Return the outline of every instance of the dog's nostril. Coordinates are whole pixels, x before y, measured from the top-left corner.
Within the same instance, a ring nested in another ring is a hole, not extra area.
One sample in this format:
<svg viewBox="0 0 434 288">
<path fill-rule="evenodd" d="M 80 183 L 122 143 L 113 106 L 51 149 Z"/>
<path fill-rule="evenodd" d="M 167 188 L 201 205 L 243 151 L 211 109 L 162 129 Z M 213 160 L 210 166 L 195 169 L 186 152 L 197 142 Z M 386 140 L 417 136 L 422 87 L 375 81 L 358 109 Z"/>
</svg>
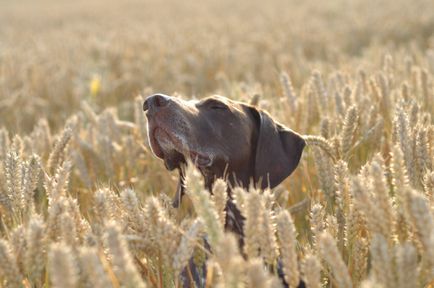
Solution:
<svg viewBox="0 0 434 288">
<path fill-rule="evenodd" d="M 164 95 L 160 95 L 158 94 L 154 96 L 155 100 L 154 101 L 155 106 L 158 107 L 163 107 L 167 105 L 169 100 L 169 97 Z"/>
<path fill-rule="evenodd" d="M 153 108 L 158 108 L 166 106 L 169 102 L 171 97 L 163 94 L 155 94 L 153 95 L 148 97 L 145 101 L 143 105 L 143 110 L 145 111 L 150 110 Z"/>
</svg>

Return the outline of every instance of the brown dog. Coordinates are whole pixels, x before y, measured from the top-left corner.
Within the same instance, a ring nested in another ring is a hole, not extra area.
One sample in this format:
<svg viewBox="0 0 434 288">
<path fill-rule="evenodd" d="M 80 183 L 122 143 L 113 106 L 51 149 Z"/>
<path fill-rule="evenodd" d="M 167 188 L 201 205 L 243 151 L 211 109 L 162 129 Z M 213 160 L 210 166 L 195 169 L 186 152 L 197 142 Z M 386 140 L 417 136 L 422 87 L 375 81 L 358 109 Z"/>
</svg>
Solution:
<svg viewBox="0 0 434 288">
<path fill-rule="evenodd" d="M 188 158 L 192 160 L 201 172 L 204 178 L 206 187 L 210 192 L 215 179 L 225 177 L 232 187 L 237 185 L 247 188 L 251 182 L 259 188 L 274 187 L 291 174 L 298 165 L 305 143 L 300 135 L 274 121 L 269 114 L 249 105 L 219 96 L 210 97 L 199 101 L 195 100 L 188 101 L 161 94 L 156 94 L 148 97 L 144 103 L 143 108 L 147 112 L 148 124 L 148 136 L 153 153 L 164 161 L 166 168 L 170 170 L 179 169 L 180 173 L 180 179 L 173 205 L 177 208 L 184 193 L 184 177 L 182 168 Z"/>
<path fill-rule="evenodd" d="M 206 188 L 211 192 L 213 183 L 216 178 L 225 178 L 229 184 L 229 196 L 231 187 L 238 186 L 248 188 L 251 183 L 258 188 L 264 189 L 268 187 L 273 188 L 290 175 L 297 166 L 301 157 L 305 142 L 301 136 L 273 120 L 269 114 L 254 107 L 219 96 L 210 97 L 199 101 L 187 101 L 161 94 L 156 94 L 148 97 L 144 103 L 143 108 L 147 112 L 148 124 L 148 136 L 153 153 L 164 161 L 166 168 L 170 170 L 179 169 L 180 178 L 173 206 L 178 207 L 185 190 L 183 169 L 189 158 L 196 165 L 203 175 Z M 243 216 L 230 199 L 227 204 L 226 229 L 236 233 L 240 236 L 240 246 L 243 246 Z M 204 267 L 196 267 L 193 262 L 189 264 L 197 286 L 201 283 L 198 271 Z M 192 285 L 182 272 L 184 287 L 191 287 Z M 283 279 L 283 273 L 280 265 L 278 270 L 283 282 L 287 286 Z"/>
</svg>

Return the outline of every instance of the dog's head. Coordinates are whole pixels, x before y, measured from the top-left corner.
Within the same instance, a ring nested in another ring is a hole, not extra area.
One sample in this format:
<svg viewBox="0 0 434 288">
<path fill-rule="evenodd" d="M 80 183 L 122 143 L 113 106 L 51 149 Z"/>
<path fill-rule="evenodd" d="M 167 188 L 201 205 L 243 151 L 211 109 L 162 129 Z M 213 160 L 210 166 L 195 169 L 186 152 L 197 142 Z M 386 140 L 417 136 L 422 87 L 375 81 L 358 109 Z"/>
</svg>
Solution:
<svg viewBox="0 0 434 288">
<path fill-rule="evenodd" d="M 211 188 L 214 179 L 221 177 L 226 177 L 230 184 L 246 187 L 252 182 L 259 188 L 274 187 L 288 177 L 298 165 L 305 143 L 301 136 L 273 120 L 269 114 L 249 105 L 219 96 L 210 97 L 199 101 L 195 100 L 187 101 L 182 99 L 161 94 L 156 94 L 148 97 L 144 103 L 143 108 L 147 112 L 148 124 L 148 136 L 153 153 L 164 161 L 166 168 L 170 170 L 177 168 L 181 171 L 180 190 L 183 186 L 182 168 L 190 158 L 203 174 L 207 188 Z"/>
</svg>

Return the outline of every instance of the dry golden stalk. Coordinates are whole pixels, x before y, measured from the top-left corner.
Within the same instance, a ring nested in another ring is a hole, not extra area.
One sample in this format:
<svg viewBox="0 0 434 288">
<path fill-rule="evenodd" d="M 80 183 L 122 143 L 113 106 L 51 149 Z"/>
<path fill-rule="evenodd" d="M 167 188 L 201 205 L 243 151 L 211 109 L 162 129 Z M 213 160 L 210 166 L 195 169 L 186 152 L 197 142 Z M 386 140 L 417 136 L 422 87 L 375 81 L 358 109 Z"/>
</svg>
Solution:
<svg viewBox="0 0 434 288">
<path fill-rule="evenodd" d="M 384 72 L 388 77 L 392 76 L 391 74 L 393 73 L 394 67 L 393 67 L 394 65 L 392 56 L 390 54 L 386 54 L 383 59 L 383 68 Z"/>
<path fill-rule="evenodd" d="M 392 257 L 390 254 L 388 246 L 387 241 L 383 236 L 379 234 L 375 234 L 372 239 L 370 251 L 372 259 L 372 272 L 375 279 L 381 284 L 385 287 L 396 287 L 396 280 L 394 274 L 393 268 Z"/>
<path fill-rule="evenodd" d="M 291 80 L 289 76 L 286 72 L 282 72 L 280 76 L 280 79 L 281 83 L 285 96 L 286 96 L 291 108 L 291 112 L 294 114 L 297 108 L 297 99 Z"/>
<path fill-rule="evenodd" d="M 229 233 L 225 233 L 220 240 L 214 251 L 214 257 L 218 265 L 219 269 L 222 272 L 220 277 L 218 277 L 218 283 L 217 287 L 221 288 L 230 287 L 243 287 L 246 280 L 245 279 L 246 262 L 241 255 L 238 246 L 238 242 L 234 235 Z"/>
<path fill-rule="evenodd" d="M 413 94 L 414 95 L 420 95 L 420 87 L 418 82 L 420 77 L 417 76 L 419 76 L 420 68 L 417 66 L 413 66 L 411 70 L 411 86 Z"/>
<path fill-rule="evenodd" d="M 65 211 L 65 212 L 61 214 L 59 218 L 60 230 L 61 238 L 65 244 L 72 248 L 76 253 L 77 244 L 78 240 L 77 234 L 77 230 L 74 221 L 73 217 L 69 212 Z"/>
<path fill-rule="evenodd" d="M 413 102 L 410 109 L 409 116 L 409 123 L 412 123 L 413 125 L 419 122 L 419 112 L 420 108 L 417 102 Z"/>
<path fill-rule="evenodd" d="M 418 286 L 418 273 L 419 275 L 418 267 L 418 263 L 417 254 L 416 250 L 413 245 L 407 242 L 402 245 L 396 246 L 396 267 L 397 283 L 397 287 L 402 288 L 409 288 Z"/>
<path fill-rule="evenodd" d="M 19 153 L 15 150 L 11 150 L 6 154 L 5 165 L 4 163 L 5 176 L 7 192 L 1 198 L 1 205 L 11 212 L 19 207 L 20 207 L 20 199 L 22 183 L 22 166 L 23 164 Z"/>
<path fill-rule="evenodd" d="M 247 193 L 243 188 L 239 187 L 235 187 L 232 191 L 232 195 L 234 199 L 234 203 L 235 203 L 238 209 L 240 209 L 240 211 L 244 212 L 246 199 L 245 200 Z"/>
<path fill-rule="evenodd" d="M 275 263 L 278 255 L 278 247 L 276 237 L 276 226 L 274 217 L 274 213 L 271 209 L 271 207 L 267 207 L 266 203 L 264 203 L 263 225 L 261 239 L 261 249 L 260 247 L 261 254 L 264 259 L 265 263 L 267 263 L 271 265 Z M 264 199 L 261 200 L 264 202 Z"/>
<path fill-rule="evenodd" d="M 337 115 L 342 116 L 344 115 L 345 107 L 341 94 L 339 92 L 335 92 L 335 98 L 334 96 L 335 102 L 335 111 Z"/>
<path fill-rule="evenodd" d="M 83 182 L 88 189 L 91 189 L 93 184 L 92 183 L 93 180 L 91 178 L 90 171 L 87 166 L 86 161 L 83 155 L 80 151 L 73 151 L 71 156 L 73 160 L 73 162 L 81 181 Z"/>
<path fill-rule="evenodd" d="M 260 101 L 261 95 L 257 93 L 255 93 L 251 98 L 249 102 L 249 103 L 251 106 L 255 106 L 255 107 L 259 105 L 260 105 Z"/>
<path fill-rule="evenodd" d="M 317 96 L 322 107 L 326 108 L 328 104 L 328 94 L 326 89 L 320 72 L 318 71 L 314 71 L 312 75 L 312 79 L 315 89 Z"/>
<path fill-rule="evenodd" d="M 0 130 L 0 161 L 2 161 L 5 159 L 7 152 L 9 149 L 10 143 L 9 134 L 7 130 L 3 127 Z"/>
<path fill-rule="evenodd" d="M 244 250 L 249 259 L 254 259 L 260 255 L 261 241 L 263 236 L 264 218 L 265 208 L 261 196 L 257 190 L 252 190 L 246 197 L 245 207 L 243 213 L 246 219 L 244 223 L 244 240 L 245 244 L 244 246 Z"/>
<path fill-rule="evenodd" d="M 348 109 L 345 117 L 344 124 L 341 135 L 340 134 L 341 146 L 340 144 L 341 150 L 341 154 L 345 160 L 348 158 L 348 153 L 352 147 L 353 137 L 354 139 L 354 133 L 357 127 L 358 123 L 358 112 L 355 106 L 354 105 L 349 108 Z"/>
<path fill-rule="evenodd" d="M 325 215 L 323 206 L 319 203 L 317 203 L 312 206 L 310 214 L 310 227 L 312 234 L 312 241 L 313 239 L 312 246 L 317 249 L 319 235 L 325 230 Z"/>
<path fill-rule="evenodd" d="M 343 243 L 343 239 L 338 238 L 338 229 L 339 231 L 337 220 L 335 216 L 329 214 L 329 215 L 326 216 L 326 230 L 333 238 L 338 240 L 338 246 L 341 251 L 341 247 L 340 243 Z"/>
<path fill-rule="evenodd" d="M 351 149 L 351 152 L 360 147 L 364 144 L 370 145 L 372 150 L 376 151 L 377 150 L 381 147 L 384 140 L 383 137 L 384 123 L 384 119 L 380 118 L 376 120 L 376 121 L 363 135 L 361 139 L 360 139 L 355 143 Z"/>
<path fill-rule="evenodd" d="M 330 126 L 329 119 L 327 118 L 323 118 L 321 121 L 320 126 L 321 136 L 327 139 L 330 137 Z"/>
<path fill-rule="evenodd" d="M 432 105 L 430 98 L 432 98 L 433 95 L 431 94 L 432 88 L 430 88 L 429 78 L 428 76 L 429 74 L 427 70 L 426 69 L 422 69 L 420 75 L 420 88 L 424 105 L 429 109 L 431 108 L 430 105 Z"/>
<path fill-rule="evenodd" d="M 321 148 L 331 159 L 335 160 L 338 158 L 336 154 L 335 156 L 334 150 L 331 143 L 323 137 L 319 136 L 308 135 L 304 135 L 303 137 L 306 142 L 308 146 L 316 146 Z"/>
<path fill-rule="evenodd" d="M 81 105 L 82 110 L 84 113 L 84 114 L 93 125 L 96 125 L 98 121 L 98 116 L 93 109 L 90 104 L 86 101 L 82 101 L 80 107 Z"/>
<path fill-rule="evenodd" d="M 404 82 L 401 87 L 401 95 L 402 99 L 405 99 L 403 100 L 408 101 L 409 98 L 410 100 L 410 88 L 408 83 L 406 82 Z"/>
<path fill-rule="evenodd" d="M 380 108 L 383 113 L 385 119 L 389 119 L 390 112 L 393 107 L 392 105 L 393 103 L 390 98 L 390 90 L 388 81 L 384 73 L 380 72 L 377 77 L 377 81 L 381 90 L 381 97 Z"/>
<path fill-rule="evenodd" d="M 347 287 L 351 288 L 352 284 L 351 279 L 346 266 L 337 248 L 336 243 L 330 234 L 324 232 L 319 235 L 319 251 L 322 259 L 324 259 L 330 267 L 337 285 L 337 287 Z"/>
<path fill-rule="evenodd" d="M 129 189 L 124 189 L 121 193 L 121 199 L 126 211 L 129 211 L 126 215 L 129 221 L 131 227 L 137 231 L 144 231 L 144 225 L 145 225 L 144 221 L 144 217 L 142 212 L 140 209 L 139 205 L 139 201 L 134 191 L 134 190 L 127 188 Z"/>
<path fill-rule="evenodd" d="M 41 162 L 39 156 L 33 154 L 28 162 L 25 164 L 24 177 L 22 192 L 22 207 L 27 215 L 31 214 L 33 210 L 33 203 L 34 191 L 38 184 L 41 171 Z"/>
<path fill-rule="evenodd" d="M 77 287 L 78 283 L 78 274 L 79 272 L 73 255 L 70 247 L 62 243 L 52 243 L 50 247 L 48 254 L 48 271 L 51 282 L 52 287 L 57 288 L 70 288 Z"/>
<path fill-rule="evenodd" d="M 364 93 L 368 93 L 368 81 L 366 73 L 367 72 L 362 69 L 358 71 L 360 81 L 362 85 L 363 91 Z"/>
<path fill-rule="evenodd" d="M 266 271 L 264 269 L 262 261 L 260 259 L 256 258 L 251 260 L 247 263 L 246 272 L 246 287 L 259 288 L 272 288 L 277 287 L 279 286 L 275 286 L 276 282 L 273 282 L 273 280 L 270 274 Z"/>
<path fill-rule="evenodd" d="M 352 205 L 347 219 L 346 220 L 344 244 L 347 249 L 351 251 L 353 247 L 359 238 L 361 238 L 363 233 L 366 233 L 367 228 L 366 227 L 366 223 L 363 218 L 360 211 L 357 209 Z"/>
<path fill-rule="evenodd" d="M 352 263 L 349 264 L 350 269 L 354 286 L 358 286 L 362 280 L 366 277 L 367 273 L 368 255 L 369 249 L 368 245 L 368 241 L 364 238 L 359 237 L 354 240 L 352 247 L 352 250 L 349 252 L 351 256 L 350 256 Z"/>
<path fill-rule="evenodd" d="M 355 204 L 358 209 L 363 212 L 363 214 L 367 222 L 369 230 L 373 233 L 380 233 L 386 236 L 390 236 L 392 227 L 388 226 L 384 218 L 384 212 L 377 206 L 377 202 L 372 197 L 371 193 L 369 193 L 370 190 L 366 189 L 362 183 L 367 183 L 364 185 L 371 185 L 368 178 L 364 176 L 360 175 L 361 176 L 354 177 L 352 181 L 352 189 L 351 189 Z"/>
<path fill-rule="evenodd" d="M 45 226 L 43 221 L 37 215 L 33 215 L 28 225 L 26 233 L 26 240 L 27 246 L 24 255 L 24 266 L 27 274 L 30 281 L 37 284 L 40 280 L 45 266 L 46 260 L 46 241 Z"/>
<path fill-rule="evenodd" d="M 22 286 L 22 280 L 23 280 L 22 276 L 19 272 L 15 258 L 11 250 L 8 242 L 4 239 L 0 239 L 0 274 L 7 282 L 7 287 L 11 287 L 15 288 L 16 287 L 18 288 Z"/>
<path fill-rule="evenodd" d="M 217 212 L 218 212 L 219 219 L 223 226 L 225 225 L 226 217 L 226 212 L 225 210 L 228 199 L 227 186 L 226 182 L 222 179 L 217 179 L 214 184 L 213 187 L 213 192 L 212 199 L 215 204 Z"/>
<path fill-rule="evenodd" d="M 144 215 L 146 224 L 144 233 L 145 235 L 144 239 L 150 247 L 151 245 L 152 250 L 158 250 L 154 252 L 158 254 L 159 245 L 159 241 L 162 239 L 158 239 L 158 227 L 160 219 L 165 217 L 163 210 L 158 200 L 154 197 L 148 198 L 144 208 Z"/>
<path fill-rule="evenodd" d="M 403 154 L 407 174 L 413 187 L 417 184 L 417 180 L 414 168 L 416 163 L 415 162 L 414 152 L 412 143 L 411 130 L 409 122 L 407 113 L 402 109 L 398 109 L 397 114 L 396 126 L 397 126 L 399 144 Z"/>
<path fill-rule="evenodd" d="M 405 168 L 404 157 L 402 150 L 399 147 L 397 143 L 392 149 L 392 158 L 390 168 L 392 175 L 392 182 L 394 193 L 400 207 L 403 208 L 405 187 L 408 187 L 409 183 L 407 172 Z"/>
<path fill-rule="evenodd" d="M 312 88 L 310 84 L 307 90 L 307 96 L 304 97 L 307 97 L 307 109 L 306 107 L 307 113 L 306 121 L 305 125 L 310 126 L 315 122 L 318 117 L 319 112 L 320 108 L 318 107 L 317 98 L 316 96 L 315 98 L 315 93 Z"/>
<path fill-rule="evenodd" d="M 346 162 L 340 159 L 336 164 L 334 168 L 335 174 L 336 198 L 337 203 L 339 207 L 342 211 L 346 217 L 348 215 L 351 203 L 350 185 L 348 166 Z"/>
<path fill-rule="evenodd" d="M 368 279 L 363 280 L 360 285 L 361 288 L 384 288 L 384 286 L 379 283 L 374 279 L 370 278 L 366 278 Z"/>
<path fill-rule="evenodd" d="M 434 277 L 434 247 L 433 243 L 434 235 L 434 218 L 431 212 L 430 206 L 428 200 L 424 196 L 424 195 L 408 188 L 406 192 L 406 208 L 407 214 L 415 230 L 417 239 L 421 243 L 423 251 L 421 251 L 423 258 L 426 263 L 428 271 L 428 277 Z"/>
<path fill-rule="evenodd" d="M 184 268 L 188 263 L 189 260 L 193 253 L 193 251 L 197 241 L 197 239 L 201 234 L 202 229 L 203 231 L 203 224 L 200 219 L 196 219 L 191 225 L 190 227 L 182 237 L 179 245 L 175 253 L 172 257 L 173 257 L 173 263 L 172 265 L 175 271 L 175 275 L 178 275 Z"/>
<path fill-rule="evenodd" d="M 65 127 L 65 128 L 62 133 L 57 140 L 55 145 L 52 151 L 49 156 L 49 158 L 47 164 L 47 169 L 51 176 L 52 175 L 53 175 L 56 170 L 61 165 L 63 160 L 65 156 L 66 147 L 68 144 L 72 136 L 72 129 L 69 127 Z"/>
<path fill-rule="evenodd" d="M 93 287 L 98 288 L 102 288 L 111 287 L 112 285 L 108 274 L 105 270 L 101 262 L 100 257 L 96 248 L 84 247 L 80 247 L 79 253 L 80 257 L 80 263 L 82 268 L 83 266 L 83 271 L 87 276 Z"/>
<path fill-rule="evenodd" d="M 60 197 L 59 199 L 50 204 L 48 208 L 47 227 L 47 236 L 49 239 L 56 240 L 61 236 L 61 227 L 59 222 L 60 218 L 60 217 L 64 212 L 66 208 L 66 200 L 64 197 Z"/>
<path fill-rule="evenodd" d="M 113 270 L 119 282 L 127 287 L 147 287 L 141 278 L 134 264 L 133 258 L 129 250 L 126 242 L 117 223 L 113 222 L 109 222 L 106 227 L 105 239 L 104 239 L 106 247 L 107 247 L 111 258 L 111 263 L 113 267 Z"/>
<path fill-rule="evenodd" d="M 107 218 L 111 218 L 109 206 L 107 202 L 107 194 L 106 192 L 110 189 L 106 188 L 105 189 L 101 189 L 97 190 L 94 194 L 94 202 L 93 206 L 95 212 L 96 220 L 99 221 L 101 225 Z"/>
<path fill-rule="evenodd" d="M 189 167 L 186 172 L 186 179 L 188 187 L 188 194 L 193 203 L 195 210 L 198 215 L 203 221 L 205 225 L 205 230 L 208 236 L 211 247 L 215 247 L 219 241 L 222 235 L 223 231 L 223 226 L 220 220 L 218 211 L 217 211 L 215 203 L 211 200 L 210 193 L 204 189 L 202 177 L 193 165 L 189 165 Z"/>
<path fill-rule="evenodd" d="M 303 277 L 303 279 L 305 283 L 308 288 L 320 288 L 321 286 L 321 265 L 319 261 L 315 255 L 309 254 L 304 259 L 302 267 Z"/>
<path fill-rule="evenodd" d="M 296 247 L 297 245 L 297 238 L 296 240 L 297 233 L 291 216 L 288 211 L 284 210 L 279 212 L 276 218 L 277 230 L 279 247 L 283 269 L 285 281 L 292 287 L 297 287 L 299 283 L 300 274 L 299 272 Z"/>
<path fill-rule="evenodd" d="M 375 195 L 377 209 L 383 216 L 380 221 L 384 221 L 384 226 L 389 228 L 391 233 L 387 234 L 389 237 L 393 237 L 392 229 L 395 218 L 394 212 L 392 208 L 392 205 L 389 192 L 389 189 L 385 175 L 383 160 L 381 156 L 377 155 L 371 165 L 371 179 L 373 179 L 372 193 Z"/>
<path fill-rule="evenodd" d="M 47 159 L 51 150 L 47 149 L 47 148 L 52 146 L 52 137 L 50 129 L 48 122 L 46 118 L 41 118 L 37 123 L 30 135 L 30 140 L 34 139 L 38 139 L 38 141 L 31 141 L 32 145 L 31 150 L 34 153 L 39 155 L 43 159 Z"/>
<path fill-rule="evenodd" d="M 428 198 L 431 204 L 432 209 L 434 206 L 434 171 L 430 172 L 427 172 L 425 176 L 424 177 L 423 181 L 425 194 Z"/>
<path fill-rule="evenodd" d="M 27 251 L 27 245 L 26 234 L 28 229 L 25 229 L 24 225 L 19 225 L 12 231 L 9 240 L 12 249 L 12 253 L 13 255 L 14 253 L 18 268 L 20 272 L 25 272 L 26 268 L 25 259 L 25 254 Z"/>
<path fill-rule="evenodd" d="M 56 201 L 61 197 L 66 196 L 66 191 L 69 181 L 70 172 L 72 165 L 70 161 L 64 161 L 61 166 L 57 167 L 55 175 L 51 177 L 46 174 L 45 182 L 44 184 L 47 192 L 49 201 L 49 205 Z"/>
<path fill-rule="evenodd" d="M 161 213 L 157 223 L 157 227 L 155 227 L 155 236 L 160 249 L 161 254 L 163 259 L 167 265 L 171 265 L 173 260 L 172 258 L 177 248 L 180 237 L 180 232 L 179 234 L 178 228 L 172 220 L 168 218 L 166 213 Z"/>
<path fill-rule="evenodd" d="M 333 164 L 328 157 L 325 157 L 325 154 L 320 149 L 316 148 L 313 150 L 314 154 L 315 165 L 317 166 L 318 178 L 320 185 L 320 187 L 324 194 L 326 195 L 328 203 L 328 209 L 333 202 L 334 202 L 335 192 L 336 191 L 333 170 L 328 168 L 329 167 L 333 166 Z"/>
<path fill-rule="evenodd" d="M 429 145 L 428 133 L 427 128 L 423 127 L 416 127 L 416 141 L 415 154 L 417 165 L 414 169 L 418 169 L 417 174 L 419 182 L 420 181 L 425 172 L 432 169 L 432 160 L 430 156 Z"/>
<path fill-rule="evenodd" d="M 24 148 L 25 148 L 23 140 L 20 136 L 21 135 L 16 134 L 13 138 L 12 140 L 12 144 L 11 145 L 10 150 L 15 152 L 18 156 L 20 158 L 22 158 L 24 153 Z"/>
<path fill-rule="evenodd" d="M 91 228 L 89 222 L 85 219 L 81 213 L 77 199 L 74 199 L 68 196 L 67 201 L 67 210 L 70 215 L 71 215 L 73 224 L 77 233 L 76 234 L 77 238 L 81 238 L 81 236 L 86 234 L 90 232 Z"/>
</svg>

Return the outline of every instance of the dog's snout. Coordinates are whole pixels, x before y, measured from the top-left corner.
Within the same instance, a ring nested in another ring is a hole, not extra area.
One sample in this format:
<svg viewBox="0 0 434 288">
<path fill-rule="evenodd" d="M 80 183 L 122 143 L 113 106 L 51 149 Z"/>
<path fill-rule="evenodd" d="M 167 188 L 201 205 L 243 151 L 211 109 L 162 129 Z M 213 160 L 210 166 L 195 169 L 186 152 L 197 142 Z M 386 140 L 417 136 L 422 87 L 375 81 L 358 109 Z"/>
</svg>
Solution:
<svg viewBox="0 0 434 288">
<path fill-rule="evenodd" d="M 150 96 L 148 96 L 143 105 L 143 110 L 146 111 L 153 109 L 160 108 L 166 106 L 170 101 L 170 96 L 169 96 L 162 94 L 155 94 Z"/>
</svg>

